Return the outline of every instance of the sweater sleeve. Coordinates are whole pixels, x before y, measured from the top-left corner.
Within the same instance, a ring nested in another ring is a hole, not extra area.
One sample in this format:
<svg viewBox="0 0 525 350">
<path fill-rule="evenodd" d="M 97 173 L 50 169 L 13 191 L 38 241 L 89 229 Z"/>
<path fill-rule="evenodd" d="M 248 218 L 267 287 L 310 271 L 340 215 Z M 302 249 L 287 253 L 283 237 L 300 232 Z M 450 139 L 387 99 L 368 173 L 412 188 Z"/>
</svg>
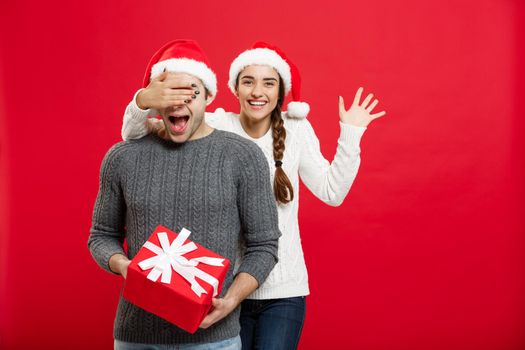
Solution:
<svg viewBox="0 0 525 350">
<path fill-rule="evenodd" d="M 337 149 L 332 163 L 325 159 L 320 150 L 320 143 L 310 123 L 306 119 L 299 121 L 298 131 L 300 139 L 300 144 L 304 146 L 300 151 L 300 155 L 299 174 L 303 182 L 315 196 L 327 204 L 334 206 L 339 206 L 343 201 L 348 193 L 357 174 L 360 163 L 360 140 L 366 129 L 365 127 L 358 127 L 346 124 L 340 122 L 340 134 Z"/>
<path fill-rule="evenodd" d="M 277 262 L 278 239 L 281 235 L 278 225 L 278 217 L 277 210 L 270 181 L 268 164 L 261 150 L 254 144 L 249 143 L 238 156 L 239 181 L 238 186 L 238 204 L 239 212 L 245 244 L 245 249 L 241 264 L 237 272 L 246 272 L 255 278 L 261 286 Z"/>
<path fill-rule="evenodd" d="M 126 212 L 126 208 L 124 199 L 120 184 L 119 175 L 118 171 L 123 148 L 121 143 L 113 147 L 106 155 L 102 163 L 100 174 L 99 190 L 93 213 L 92 225 L 88 242 L 88 247 L 94 259 L 98 265 L 109 272 L 112 272 L 109 267 L 109 258 L 115 254 L 121 254 L 126 255 L 122 246 L 125 235 L 124 225 Z"/>
<path fill-rule="evenodd" d="M 158 114 L 156 110 L 152 109 L 142 109 L 137 105 L 136 100 L 138 93 L 143 89 L 139 89 L 134 96 L 126 108 L 124 115 L 121 133 L 122 139 L 125 140 L 139 139 L 147 135 L 149 131 L 147 124 L 149 116 L 153 116 Z M 161 123 L 163 121 L 153 118 L 149 121 L 154 124 Z"/>
</svg>

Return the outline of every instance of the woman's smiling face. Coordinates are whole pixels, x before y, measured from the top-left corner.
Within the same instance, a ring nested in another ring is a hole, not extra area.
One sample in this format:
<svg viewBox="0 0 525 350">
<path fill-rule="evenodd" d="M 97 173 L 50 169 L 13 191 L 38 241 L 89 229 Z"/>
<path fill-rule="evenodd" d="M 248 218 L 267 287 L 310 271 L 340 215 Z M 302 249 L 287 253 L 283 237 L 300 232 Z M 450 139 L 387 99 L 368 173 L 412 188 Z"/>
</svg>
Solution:
<svg viewBox="0 0 525 350">
<path fill-rule="evenodd" d="M 240 103 L 241 113 L 245 115 L 250 119 L 255 121 L 270 117 L 278 102 L 279 96 L 279 76 L 276 70 L 270 66 L 260 65 L 250 65 L 242 70 L 238 77 L 236 93 Z"/>
</svg>

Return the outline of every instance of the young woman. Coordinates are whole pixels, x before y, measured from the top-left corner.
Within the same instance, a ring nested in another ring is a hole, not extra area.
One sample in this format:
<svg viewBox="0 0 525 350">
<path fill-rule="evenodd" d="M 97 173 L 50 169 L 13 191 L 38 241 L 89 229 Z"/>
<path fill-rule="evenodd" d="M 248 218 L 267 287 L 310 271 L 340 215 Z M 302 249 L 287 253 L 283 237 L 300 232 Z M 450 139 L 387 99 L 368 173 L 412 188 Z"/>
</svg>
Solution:
<svg viewBox="0 0 525 350">
<path fill-rule="evenodd" d="M 241 306 L 241 336 L 243 349 L 296 349 L 304 323 L 305 309 L 305 297 L 309 294 L 308 279 L 299 233 L 298 210 L 299 177 L 313 194 L 328 205 L 337 206 L 343 202 L 357 174 L 360 162 L 360 140 L 370 121 L 385 115 L 385 111 L 371 114 L 378 103 L 371 93 L 361 102 L 362 88 L 358 89 L 351 107 L 346 111 L 343 99 L 339 97 L 340 134 L 335 159 L 330 163 L 321 155 L 319 142 L 310 123 L 305 118 L 309 110 L 307 103 L 300 102 L 300 78 L 298 70 L 280 49 L 259 41 L 250 49 L 239 55 L 231 64 L 228 85 L 240 102 L 240 114 L 225 112 L 222 108 L 206 115 L 206 121 L 210 126 L 235 133 L 253 141 L 260 147 L 268 160 L 275 198 L 278 204 L 279 226 L 282 233 L 279 243 L 279 261 L 267 279 Z M 147 119 L 148 115 L 156 115 L 154 110 L 169 105 L 184 105 L 192 102 L 191 95 L 202 93 L 183 81 L 178 81 L 166 73 L 151 82 L 145 89 L 139 90 L 125 112 L 122 135 L 125 140 L 143 137 L 149 132 L 162 132 L 163 123 L 155 119 Z M 294 101 L 289 104 L 286 112 L 281 111 L 285 97 L 291 90 Z"/>
</svg>

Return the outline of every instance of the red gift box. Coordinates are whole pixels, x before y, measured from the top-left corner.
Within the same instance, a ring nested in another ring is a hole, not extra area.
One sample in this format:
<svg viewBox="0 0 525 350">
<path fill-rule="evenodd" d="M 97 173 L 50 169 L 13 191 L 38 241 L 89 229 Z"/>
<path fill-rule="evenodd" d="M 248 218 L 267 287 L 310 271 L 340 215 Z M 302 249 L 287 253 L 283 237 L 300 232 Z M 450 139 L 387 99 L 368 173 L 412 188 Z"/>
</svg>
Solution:
<svg viewBox="0 0 525 350">
<path fill-rule="evenodd" d="M 191 333 L 195 332 L 212 307 L 212 297 L 217 297 L 221 290 L 223 282 L 230 265 L 230 261 L 203 247 L 187 239 L 191 232 L 183 228 L 178 235 L 165 227 L 159 225 L 129 265 L 123 293 L 124 298 L 137 306 L 162 318 Z"/>
</svg>

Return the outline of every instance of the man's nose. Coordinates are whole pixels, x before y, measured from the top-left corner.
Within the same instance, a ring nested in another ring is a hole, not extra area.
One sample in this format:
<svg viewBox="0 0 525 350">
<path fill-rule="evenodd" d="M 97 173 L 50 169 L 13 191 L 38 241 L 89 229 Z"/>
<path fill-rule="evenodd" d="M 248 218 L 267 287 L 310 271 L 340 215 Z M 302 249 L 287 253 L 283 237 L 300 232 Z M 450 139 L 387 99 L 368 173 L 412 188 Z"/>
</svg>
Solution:
<svg viewBox="0 0 525 350">
<path fill-rule="evenodd" d="M 176 112 L 183 108 L 185 106 L 172 106 L 171 109 L 172 107 L 172 111 Z"/>
</svg>

